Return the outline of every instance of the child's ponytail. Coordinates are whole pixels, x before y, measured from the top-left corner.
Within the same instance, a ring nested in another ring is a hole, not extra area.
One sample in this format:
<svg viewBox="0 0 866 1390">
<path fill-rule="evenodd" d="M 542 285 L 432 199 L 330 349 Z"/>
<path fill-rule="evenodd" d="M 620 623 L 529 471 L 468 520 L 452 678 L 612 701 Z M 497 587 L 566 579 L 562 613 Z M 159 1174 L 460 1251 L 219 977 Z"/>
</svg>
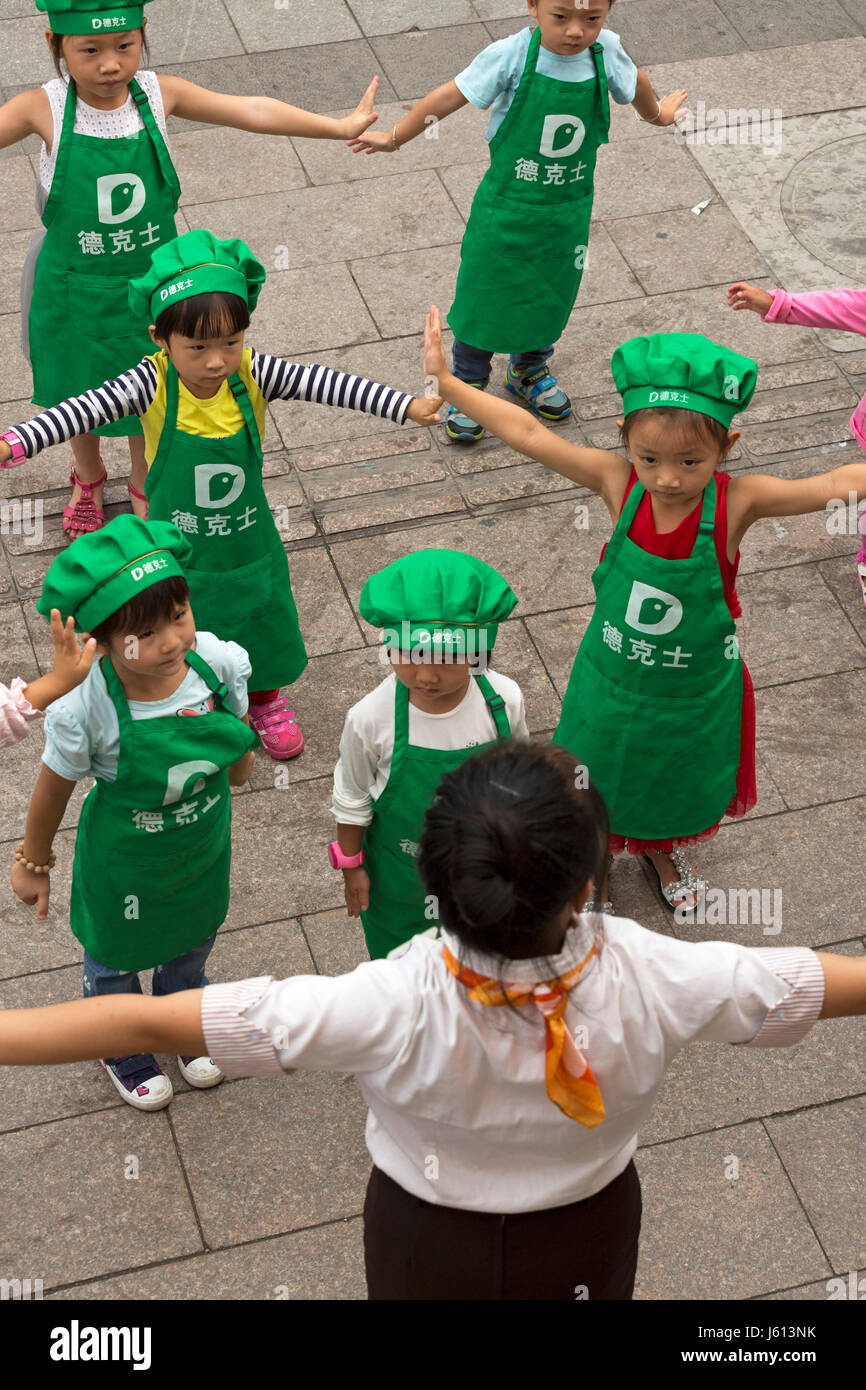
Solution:
<svg viewBox="0 0 866 1390">
<path fill-rule="evenodd" d="M 510 743 L 474 756 L 443 778 L 427 814 L 420 844 L 419 869 L 427 891 L 438 899 L 439 916 L 445 926 L 469 947 L 510 958 L 513 947 L 523 952 L 589 878 L 601 882 L 608 837 L 607 814 L 597 790 L 577 787 L 574 758 L 565 750 Z"/>
</svg>

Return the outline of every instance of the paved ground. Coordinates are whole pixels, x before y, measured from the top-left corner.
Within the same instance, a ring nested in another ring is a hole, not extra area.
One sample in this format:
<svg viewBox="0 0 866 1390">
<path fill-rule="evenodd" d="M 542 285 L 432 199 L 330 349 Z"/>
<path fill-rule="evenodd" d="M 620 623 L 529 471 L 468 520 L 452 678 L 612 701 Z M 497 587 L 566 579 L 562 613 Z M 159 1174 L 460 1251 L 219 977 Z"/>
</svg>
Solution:
<svg viewBox="0 0 866 1390">
<path fill-rule="evenodd" d="M 569 437 L 612 444 L 617 403 L 607 368 L 612 347 L 638 331 L 700 330 L 756 357 L 763 371 L 733 467 L 799 477 L 860 457 L 846 423 L 866 379 L 866 346 L 859 339 L 772 327 L 725 310 L 723 286 L 735 277 L 796 289 L 862 281 L 857 146 L 866 131 L 861 75 L 866 65 L 864 0 L 825 0 L 819 13 L 795 0 L 618 1 L 610 21 L 661 92 L 687 86 L 691 108 L 764 108 L 761 144 L 684 145 L 618 110 L 600 164 L 590 268 L 556 363 L 579 409 Z M 522 600 L 501 638 L 497 665 L 523 684 L 532 731 L 552 731 L 573 654 L 591 612 L 591 573 L 608 530 L 598 502 L 492 441 L 468 454 L 446 447 L 435 430 L 406 430 L 322 407 L 275 408 L 266 467 L 274 506 L 284 507 L 294 587 L 312 660 L 293 695 L 309 744 L 282 787 L 265 759 L 235 802 L 235 884 L 230 918 L 212 957 L 211 978 L 349 969 L 364 956 L 361 934 L 340 909 L 340 882 L 325 865 L 330 778 L 344 711 L 382 675 L 356 600 L 367 574 L 412 547 L 458 546 L 500 566 Z M 1 1276 L 41 1278 L 58 1298 L 363 1298 L 360 1215 L 368 1167 L 360 1099 L 351 1079 L 325 1076 L 225 1084 L 214 1093 L 191 1093 L 168 1063 L 179 1093 L 169 1110 L 147 1118 L 122 1105 L 95 1064 L 0 1074 Z M 866 1264 L 862 1148 L 866 1123 L 862 1028 L 850 1022 L 821 1025 L 796 1050 L 760 1055 L 706 1044 L 674 1065 L 639 1150 L 645 1213 L 638 1295 L 644 1299 L 827 1298 L 827 1280 Z M 258 348 L 354 370 L 420 391 L 420 332 L 428 303 L 450 304 L 465 217 L 486 159 L 483 116 L 467 109 L 394 158 L 353 158 L 336 144 L 267 140 L 175 124 L 173 151 L 182 177 L 185 224 L 247 239 L 272 270 L 250 337 Z M 726 827 L 700 860 L 714 885 L 783 890 L 783 930 L 765 935 L 760 924 L 696 929 L 756 945 L 806 944 L 862 953 L 864 611 L 856 590 L 854 534 L 828 535 L 821 516 L 756 526 L 742 550 L 743 647 L 758 693 L 759 805 L 747 821 Z M 521 26 L 522 0 L 293 0 L 201 0 L 188 6 L 152 5 L 153 63 L 225 91 L 268 93 L 317 110 L 346 110 L 378 71 L 383 127 L 492 40 Z M 0 563 L 1 678 L 45 669 L 47 641 L 33 602 L 60 540 L 68 450 L 0 477 L 0 496 L 39 495 L 47 510 L 43 543 L 6 533 Z M 0 1002 L 11 1007 L 77 997 L 81 955 L 65 919 L 79 793 L 60 832 L 51 919 L 41 925 L 4 890 Z M 35 143 L 0 157 L 0 417 L 8 425 L 28 414 L 29 374 L 17 350 L 17 274 L 32 226 Z M 0 96 L 46 80 L 51 70 L 29 0 L 0 0 Z M 41 735 L 2 757 L 0 859 L 11 859 L 33 783 Z M 658 932 L 672 929 L 635 864 L 614 876 L 617 907 Z M 112 442 L 110 503 L 124 498 L 124 446 Z M 590 531 L 574 529 L 575 505 L 589 501 Z"/>
</svg>

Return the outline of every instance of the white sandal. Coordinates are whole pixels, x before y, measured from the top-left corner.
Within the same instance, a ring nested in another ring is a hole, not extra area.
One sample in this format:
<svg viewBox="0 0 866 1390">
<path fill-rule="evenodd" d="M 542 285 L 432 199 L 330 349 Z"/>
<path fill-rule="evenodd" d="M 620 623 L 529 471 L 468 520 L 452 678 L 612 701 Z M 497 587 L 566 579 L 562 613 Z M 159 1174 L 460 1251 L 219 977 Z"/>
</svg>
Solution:
<svg viewBox="0 0 866 1390">
<path fill-rule="evenodd" d="M 697 875 L 687 860 L 685 850 L 679 846 L 670 851 L 670 857 L 680 876 L 679 879 L 663 886 L 655 864 L 649 855 L 641 855 L 641 859 L 652 871 L 651 879 L 664 906 L 671 912 L 678 912 L 690 916 L 696 911 L 709 886 L 707 881 L 703 876 Z M 674 900 L 685 893 L 694 893 L 696 898 L 693 905 L 688 908 Z"/>
</svg>

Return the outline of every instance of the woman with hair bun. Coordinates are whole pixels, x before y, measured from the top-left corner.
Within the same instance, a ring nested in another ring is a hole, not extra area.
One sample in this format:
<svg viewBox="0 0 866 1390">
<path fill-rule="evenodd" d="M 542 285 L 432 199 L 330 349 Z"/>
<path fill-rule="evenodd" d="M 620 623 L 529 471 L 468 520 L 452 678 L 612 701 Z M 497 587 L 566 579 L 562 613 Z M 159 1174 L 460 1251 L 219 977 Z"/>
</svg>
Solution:
<svg viewBox="0 0 866 1390">
<path fill-rule="evenodd" d="M 51 1064 L 106 1055 L 163 1051 L 210 1056 L 227 1076 L 282 1075 L 293 1070 L 353 1071 L 369 1108 L 366 1137 L 374 1165 L 364 1206 L 366 1271 L 371 1299 L 524 1300 L 628 1300 L 633 1293 L 641 1213 L 640 1189 L 632 1155 L 668 1065 L 683 1045 L 700 1039 L 761 1046 L 792 1045 L 819 1019 L 866 1012 L 866 960 L 798 949 L 752 949 L 725 942 L 686 943 L 645 930 L 632 921 L 583 913 L 607 850 L 606 813 L 596 790 L 576 787 L 573 758 L 561 749 L 500 743 L 446 774 L 427 813 L 418 862 L 427 889 L 439 899 L 442 936 L 414 936 L 398 955 L 364 963 L 349 975 L 247 980 L 159 998 L 129 995 L 0 1013 L 0 1064 Z"/>
</svg>

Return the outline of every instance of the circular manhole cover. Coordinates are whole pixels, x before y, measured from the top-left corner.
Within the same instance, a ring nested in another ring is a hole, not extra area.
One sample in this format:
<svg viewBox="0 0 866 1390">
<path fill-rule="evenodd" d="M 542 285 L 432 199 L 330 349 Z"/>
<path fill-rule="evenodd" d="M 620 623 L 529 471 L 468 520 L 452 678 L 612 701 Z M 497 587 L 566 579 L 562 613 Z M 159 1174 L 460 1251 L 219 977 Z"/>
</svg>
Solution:
<svg viewBox="0 0 866 1390">
<path fill-rule="evenodd" d="M 866 136 L 857 135 L 826 145 L 804 157 L 791 170 L 781 190 L 781 209 L 788 227 L 792 234 L 809 253 L 846 277 L 862 282 L 866 279 Z"/>
</svg>

